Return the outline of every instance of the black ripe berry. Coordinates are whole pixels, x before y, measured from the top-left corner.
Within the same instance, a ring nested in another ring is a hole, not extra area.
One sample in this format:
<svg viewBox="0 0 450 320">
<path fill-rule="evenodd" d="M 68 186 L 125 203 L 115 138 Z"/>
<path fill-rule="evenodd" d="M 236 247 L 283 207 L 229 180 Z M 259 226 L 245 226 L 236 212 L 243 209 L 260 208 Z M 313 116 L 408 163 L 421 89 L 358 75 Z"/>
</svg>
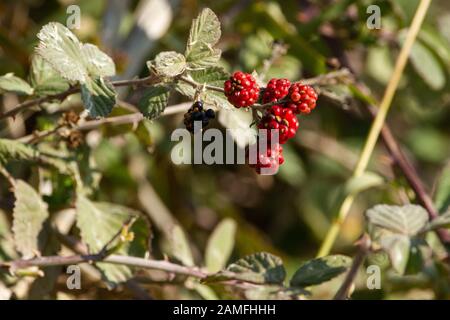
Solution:
<svg viewBox="0 0 450 320">
<path fill-rule="evenodd" d="M 196 101 L 187 112 L 184 116 L 184 123 L 187 130 L 194 133 L 195 127 L 194 122 L 201 122 L 201 127 L 204 128 L 209 125 L 209 120 L 215 118 L 215 113 L 212 109 L 204 110 L 202 101 Z M 199 128 L 200 123 L 196 124 Z"/>
<path fill-rule="evenodd" d="M 206 116 L 210 119 L 214 119 L 215 118 L 215 114 L 214 110 L 210 109 L 209 109 L 205 112 Z"/>
</svg>

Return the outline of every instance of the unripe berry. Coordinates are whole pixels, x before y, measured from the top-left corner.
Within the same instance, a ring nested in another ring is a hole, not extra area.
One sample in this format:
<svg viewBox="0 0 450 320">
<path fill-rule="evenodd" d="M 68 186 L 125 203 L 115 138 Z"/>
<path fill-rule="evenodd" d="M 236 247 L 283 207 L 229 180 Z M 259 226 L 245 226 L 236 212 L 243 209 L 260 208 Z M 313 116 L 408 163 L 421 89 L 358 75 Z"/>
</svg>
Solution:
<svg viewBox="0 0 450 320">
<path fill-rule="evenodd" d="M 314 89 L 310 86 L 306 85 L 302 85 L 301 83 L 295 83 L 290 86 L 288 97 L 289 97 L 290 101 L 285 104 L 285 107 L 292 110 L 295 114 L 308 114 L 316 107 L 316 103 L 318 96 Z"/>
<path fill-rule="evenodd" d="M 289 139 L 294 137 L 299 127 L 299 122 L 292 110 L 276 105 L 271 107 L 264 117 L 261 120 L 258 126 L 259 129 L 266 129 L 270 130 L 273 129 L 278 130 L 279 142 L 280 144 L 284 144 Z M 269 139 L 273 137 L 271 132 L 267 132 Z"/>
<path fill-rule="evenodd" d="M 272 78 L 268 83 L 264 91 L 262 101 L 263 99 L 263 103 L 265 103 L 274 102 L 282 99 L 288 94 L 290 86 L 290 81 L 287 79 L 280 79 Z"/>
<path fill-rule="evenodd" d="M 257 164 L 251 164 L 250 166 L 255 169 L 258 174 L 265 173 L 269 174 L 274 173 L 278 170 L 279 166 L 284 163 L 283 150 L 282 145 L 278 144 L 272 147 L 268 146 L 265 151 L 266 152 L 261 152 L 261 150 L 258 150 L 257 160 Z"/>
<path fill-rule="evenodd" d="M 254 104 L 258 101 L 259 93 L 259 87 L 252 75 L 241 71 L 237 71 L 231 76 L 229 80 L 225 81 L 224 86 L 224 91 L 226 96 L 231 104 L 238 108 L 244 107 L 248 107 Z"/>
</svg>

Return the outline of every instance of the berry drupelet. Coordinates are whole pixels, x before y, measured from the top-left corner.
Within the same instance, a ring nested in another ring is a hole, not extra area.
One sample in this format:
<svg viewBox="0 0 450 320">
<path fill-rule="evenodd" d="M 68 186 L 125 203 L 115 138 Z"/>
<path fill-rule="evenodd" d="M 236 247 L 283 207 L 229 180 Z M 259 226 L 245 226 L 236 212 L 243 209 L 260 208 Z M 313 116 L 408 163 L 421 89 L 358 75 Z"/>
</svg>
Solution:
<svg viewBox="0 0 450 320">
<path fill-rule="evenodd" d="M 250 167 L 254 168 L 258 174 L 264 173 L 267 174 L 273 174 L 277 172 L 280 165 L 284 164 L 283 149 L 279 143 L 272 148 L 269 145 L 265 151 L 265 152 L 258 151 L 256 162 L 256 164 L 250 164 Z"/>
<path fill-rule="evenodd" d="M 278 129 L 279 139 L 279 143 L 284 144 L 289 139 L 294 137 L 299 127 L 299 123 L 297 118 L 295 114 L 291 110 L 278 105 L 276 105 L 271 107 L 264 117 L 261 120 L 258 126 L 259 129 Z M 272 138 L 270 134 L 272 133 L 268 131 L 268 138 Z"/>
<path fill-rule="evenodd" d="M 290 88 L 288 93 L 290 101 L 286 103 L 286 107 L 292 110 L 296 114 L 308 114 L 316 107 L 316 103 L 318 96 L 314 89 L 310 86 L 306 85 L 302 85 L 301 83 L 294 83 Z"/>
<path fill-rule="evenodd" d="M 226 96 L 231 104 L 238 108 L 244 107 L 248 107 L 254 104 L 258 101 L 259 93 L 259 87 L 254 78 L 251 74 L 245 73 L 241 71 L 237 71 L 231 76 L 229 80 L 225 81 L 224 86 L 224 91 Z"/>
<path fill-rule="evenodd" d="M 263 103 L 275 102 L 284 98 L 288 95 L 290 86 L 291 84 L 289 80 L 287 79 L 280 79 L 272 78 L 268 83 L 264 91 L 262 99 Z"/>
<path fill-rule="evenodd" d="M 210 120 L 215 118 L 215 113 L 213 109 L 204 110 L 203 101 L 196 101 L 191 107 L 184 115 L 184 124 L 187 130 L 194 133 L 195 128 L 194 124 L 197 120 L 202 122 L 202 129 L 208 126 Z"/>
</svg>

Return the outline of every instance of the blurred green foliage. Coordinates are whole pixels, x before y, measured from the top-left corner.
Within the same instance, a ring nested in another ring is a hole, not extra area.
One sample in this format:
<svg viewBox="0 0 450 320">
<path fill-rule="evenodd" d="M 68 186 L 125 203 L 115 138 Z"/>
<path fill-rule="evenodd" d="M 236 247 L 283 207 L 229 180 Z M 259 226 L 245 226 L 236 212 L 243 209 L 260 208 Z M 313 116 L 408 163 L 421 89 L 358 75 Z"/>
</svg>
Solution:
<svg viewBox="0 0 450 320">
<path fill-rule="evenodd" d="M 170 160 L 170 151 L 174 144 L 170 139 L 171 131 L 182 125 L 182 115 L 167 117 L 152 123 L 143 121 L 133 132 L 133 125 L 105 126 L 86 135 L 86 142 L 92 149 L 92 162 L 102 177 L 98 188 L 94 192 L 97 199 L 139 209 L 138 190 L 140 186 L 134 171 L 137 166 L 144 166 L 145 178 L 152 184 L 160 198 L 183 227 L 192 243 L 195 260 L 200 263 L 210 234 L 220 220 L 230 218 L 237 222 L 236 245 L 231 256 L 231 261 L 255 252 L 267 251 L 283 257 L 289 276 L 294 273 L 300 262 L 313 257 L 336 211 L 343 188 L 368 131 L 370 123 L 361 104 L 355 103 L 345 109 L 320 98 L 316 112 L 303 122 L 301 118 L 298 138 L 285 147 L 286 163 L 276 176 L 257 176 L 249 167 L 236 165 L 192 166 L 176 166 Z M 274 40 L 285 42 L 289 48 L 287 54 L 274 62 L 267 72 L 267 78 L 282 77 L 296 80 L 332 70 L 330 58 L 336 58 L 369 86 L 375 98 L 380 98 L 392 72 L 393 66 L 405 29 L 409 25 L 418 0 L 347 0 L 211 1 L 180 0 L 170 2 L 172 16 L 168 30 L 158 39 L 141 38 L 151 44 L 139 69 L 142 77 L 147 74 L 145 62 L 164 50 L 183 52 L 191 21 L 203 7 L 209 7 L 217 13 L 222 23 L 222 37 L 219 46 L 223 52 L 221 63 L 227 70 L 262 71 L 265 60 L 271 57 L 271 46 Z M 434 1 L 413 52 L 387 121 L 431 191 L 450 156 L 450 2 Z M 109 10 L 118 10 L 112 1 L 27 0 L 17 1 L 8 0 L 0 2 L 0 74 L 14 72 L 17 76 L 26 77 L 30 67 L 29 58 L 36 43 L 36 34 L 42 25 L 50 21 L 66 22 L 66 6 L 74 2 L 81 7 L 81 29 L 74 31 L 82 41 L 95 43 L 112 55 L 121 73 L 135 58 L 133 48 L 125 46 L 135 24 L 134 13 L 144 1 L 128 1 L 129 7 L 117 13 L 118 30 L 114 41 L 105 42 L 102 37 L 111 25 L 105 17 Z M 382 145 L 376 151 L 370 169 L 383 175 L 386 182 L 359 196 L 343 229 L 334 251 L 352 255 L 352 244 L 364 230 L 363 211 L 377 203 L 396 203 L 406 200 L 415 201 L 413 194 L 398 172 L 394 171 Z M 414 294 L 407 285 L 372 291 L 357 291 L 356 297 L 379 299 L 421 297 L 433 289 L 429 284 Z M 50 175 L 54 193 L 45 197 L 51 209 L 70 207 L 71 182 L 62 176 Z M 22 134 L 55 126 L 55 118 L 40 113 L 23 120 Z M 381 7 L 382 30 L 368 30 L 366 7 L 372 3 Z M 11 212 L 13 197 L 1 179 L 0 208 L 6 212 Z M 35 176 L 37 169 L 33 167 L 10 165 L 13 175 L 26 179 Z M 151 288 L 158 297 L 196 297 L 195 293 Z M 161 256 L 161 234 L 155 231 L 152 256 Z M 314 293 L 319 297 L 329 297 L 336 285 L 332 280 L 325 288 Z M 1 122 L 0 137 L 10 137 L 15 134 L 10 124 Z M 329 156 L 324 139 L 334 147 L 346 151 Z M 132 90 L 122 93 L 124 99 L 133 102 L 139 93 Z M 449 296 L 449 290 L 432 290 L 431 297 Z M 101 291 L 85 295 L 92 297 L 105 297 L 109 294 Z M 114 114 L 126 113 L 125 109 L 116 109 Z M 350 95 L 349 90 L 343 90 L 342 96 Z M 183 102 L 175 97 L 171 103 Z M 4 250 L 0 245 L 0 258 Z"/>
</svg>

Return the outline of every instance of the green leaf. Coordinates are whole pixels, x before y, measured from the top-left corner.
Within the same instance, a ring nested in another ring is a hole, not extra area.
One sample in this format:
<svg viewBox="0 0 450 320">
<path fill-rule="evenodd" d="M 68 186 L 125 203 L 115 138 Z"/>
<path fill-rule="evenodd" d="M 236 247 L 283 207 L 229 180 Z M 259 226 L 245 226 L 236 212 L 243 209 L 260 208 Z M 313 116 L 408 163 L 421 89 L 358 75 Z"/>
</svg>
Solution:
<svg viewBox="0 0 450 320">
<path fill-rule="evenodd" d="M 128 222 L 132 219 L 139 217 L 139 213 L 132 209 L 114 204 L 102 202 L 93 202 L 81 195 L 78 195 L 76 204 L 77 220 L 77 227 L 79 228 L 82 240 L 88 247 L 90 254 L 98 254 L 104 247 L 123 227 Z M 144 257 L 148 249 L 149 228 L 143 219 L 139 218 L 133 224 L 130 229 L 134 236 L 133 240 L 121 243 L 119 247 L 114 253 L 118 254 Z M 103 263 L 97 263 L 98 268 L 102 271 L 106 279 L 112 283 L 117 283 L 127 281 L 133 274 L 132 269 L 128 266 Z M 118 239 L 110 245 L 112 247 L 118 244 L 120 240 Z"/>
<path fill-rule="evenodd" d="M 294 287 L 306 287 L 320 284 L 334 278 L 347 271 L 351 265 L 352 259 L 346 256 L 340 255 L 333 255 L 319 258 L 308 261 L 301 265 L 299 269 L 295 272 L 289 284 Z"/>
<path fill-rule="evenodd" d="M 174 77 L 184 72 L 186 65 L 186 61 L 185 57 L 181 54 L 173 51 L 166 52 L 162 52 L 157 55 L 153 63 L 147 63 L 149 69 L 154 69 L 158 75 L 165 77 Z"/>
<path fill-rule="evenodd" d="M 39 96 L 52 95 L 60 93 L 69 89 L 69 83 L 59 75 L 59 73 L 47 62 L 39 55 L 35 54 L 32 59 L 30 74 L 30 81 L 35 91 L 35 95 Z"/>
<path fill-rule="evenodd" d="M 369 227 L 374 243 L 378 243 L 381 247 L 389 256 L 393 268 L 400 274 L 404 274 L 408 265 L 410 258 L 412 249 L 411 245 L 417 235 L 421 232 L 426 231 L 428 219 L 427 212 L 421 206 L 415 205 L 396 206 L 382 205 L 377 205 L 366 212 L 369 222 Z"/>
<path fill-rule="evenodd" d="M 180 261 L 186 266 L 194 266 L 194 261 L 191 249 L 187 238 L 185 233 L 182 228 L 178 225 L 174 225 L 171 232 L 169 241 L 170 245 L 170 251 L 171 255 Z"/>
<path fill-rule="evenodd" d="M 64 78 L 70 81 L 78 81 L 82 83 L 88 82 L 91 76 L 98 77 L 113 76 L 115 73 L 115 65 L 111 58 L 101 51 L 95 45 L 89 44 L 82 44 L 72 32 L 62 24 L 56 22 L 52 22 L 42 27 L 37 36 L 40 41 L 35 51 L 41 56 Z"/>
<path fill-rule="evenodd" d="M 390 231 L 394 233 L 401 234 L 409 236 L 413 236 L 419 233 L 426 225 L 428 221 L 428 215 L 425 209 L 420 206 L 407 204 L 403 206 L 377 205 L 367 211 L 366 214 L 370 224 Z"/>
<path fill-rule="evenodd" d="M 416 71 L 432 90 L 439 90 L 443 89 L 446 83 L 446 77 L 444 69 L 439 60 L 428 47 L 427 47 L 420 41 L 416 41 L 412 47 L 410 56 L 411 62 L 413 66 Z"/>
<path fill-rule="evenodd" d="M 283 265 L 282 260 L 278 257 L 268 253 L 263 252 L 250 255 L 243 258 L 228 266 L 226 269 L 208 277 L 205 281 L 208 282 L 213 282 L 231 280 L 236 280 L 254 283 L 257 284 L 281 284 L 284 280 L 286 276 L 286 272 Z"/>
<path fill-rule="evenodd" d="M 103 77 L 114 76 L 116 72 L 114 63 L 112 59 L 108 55 L 103 52 L 96 46 L 88 43 L 89 44 L 83 44 L 82 49 L 83 61 L 87 71 L 90 76 L 99 77 Z"/>
<path fill-rule="evenodd" d="M 35 159 L 38 155 L 38 151 L 28 145 L 13 140 L 5 139 L 0 139 L 0 164 L 4 165 L 9 161 L 13 160 L 16 161 L 30 161 Z"/>
<path fill-rule="evenodd" d="M 34 91 L 33 90 L 33 89 L 27 82 L 20 78 L 13 75 L 15 74 L 12 73 L 8 73 L 0 77 L 0 93 L 4 92 L 12 92 L 16 93 L 20 95 L 32 95 Z"/>
<path fill-rule="evenodd" d="M 223 82 L 229 78 L 229 74 L 220 67 L 215 67 L 206 69 L 191 71 L 189 72 L 188 77 L 201 85 L 206 84 L 218 87 L 223 87 Z M 209 90 L 207 90 L 201 94 L 201 98 L 203 99 L 205 103 L 224 109 L 235 109 L 228 101 L 223 93 Z M 194 99 L 196 91 L 192 86 L 181 81 L 176 84 L 175 89 L 183 95 L 187 96 L 191 99 Z"/>
<path fill-rule="evenodd" d="M 108 115 L 112 110 L 116 102 L 116 98 L 117 94 L 113 86 L 107 81 L 102 78 L 91 79 L 89 78 L 81 87 L 82 100 L 84 105 L 90 116 L 95 117 L 104 117 Z"/>
<path fill-rule="evenodd" d="M 206 266 L 209 272 L 213 273 L 219 271 L 224 268 L 232 252 L 235 242 L 236 224 L 234 220 L 227 218 L 220 222 L 213 232 L 208 240 L 205 254 Z"/>
<path fill-rule="evenodd" d="M 387 234 L 380 237 L 379 242 L 381 246 L 388 254 L 393 268 L 400 274 L 404 274 L 408 263 L 410 252 L 411 242 L 410 238 L 406 235 L 400 234 Z"/>
<path fill-rule="evenodd" d="M 49 217 L 48 207 L 46 203 L 42 200 L 40 196 L 32 187 L 22 180 L 18 180 L 14 188 L 14 194 L 16 199 L 13 212 L 13 229 L 15 244 L 17 249 L 25 259 L 34 257 L 39 251 L 39 244 L 38 237 L 44 222 Z"/>
<path fill-rule="evenodd" d="M 150 119 L 154 119 L 158 117 L 162 113 L 166 107 L 168 103 L 170 88 L 163 86 L 153 86 L 145 91 L 144 95 L 138 103 L 138 107 L 141 112 L 146 118 Z"/>
<path fill-rule="evenodd" d="M 439 212 L 441 212 L 445 210 L 450 207 L 450 161 L 444 168 L 439 179 L 436 190 L 435 195 L 435 204 L 438 211 Z"/>
<path fill-rule="evenodd" d="M 214 12 L 210 9 L 206 7 L 197 18 L 193 20 L 191 27 L 185 54 L 189 66 L 193 68 L 203 68 L 213 66 L 220 59 L 221 51 L 212 47 L 219 41 L 221 34 L 220 23 Z"/>
<path fill-rule="evenodd" d="M 435 230 L 441 228 L 450 228 L 450 205 L 447 209 L 447 211 L 442 214 L 431 221 L 427 227 L 427 230 Z"/>
<path fill-rule="evenodd" d="M 360 176 L 356 177 L 352 177 L 346 184 L 345 189 L 346 194 L 356 194 L 368 189 L 374 187 L 380 186 L 384 184 L 384 179 L 379 175 L 373 172 L 365 172 Z"/>
</svg>

